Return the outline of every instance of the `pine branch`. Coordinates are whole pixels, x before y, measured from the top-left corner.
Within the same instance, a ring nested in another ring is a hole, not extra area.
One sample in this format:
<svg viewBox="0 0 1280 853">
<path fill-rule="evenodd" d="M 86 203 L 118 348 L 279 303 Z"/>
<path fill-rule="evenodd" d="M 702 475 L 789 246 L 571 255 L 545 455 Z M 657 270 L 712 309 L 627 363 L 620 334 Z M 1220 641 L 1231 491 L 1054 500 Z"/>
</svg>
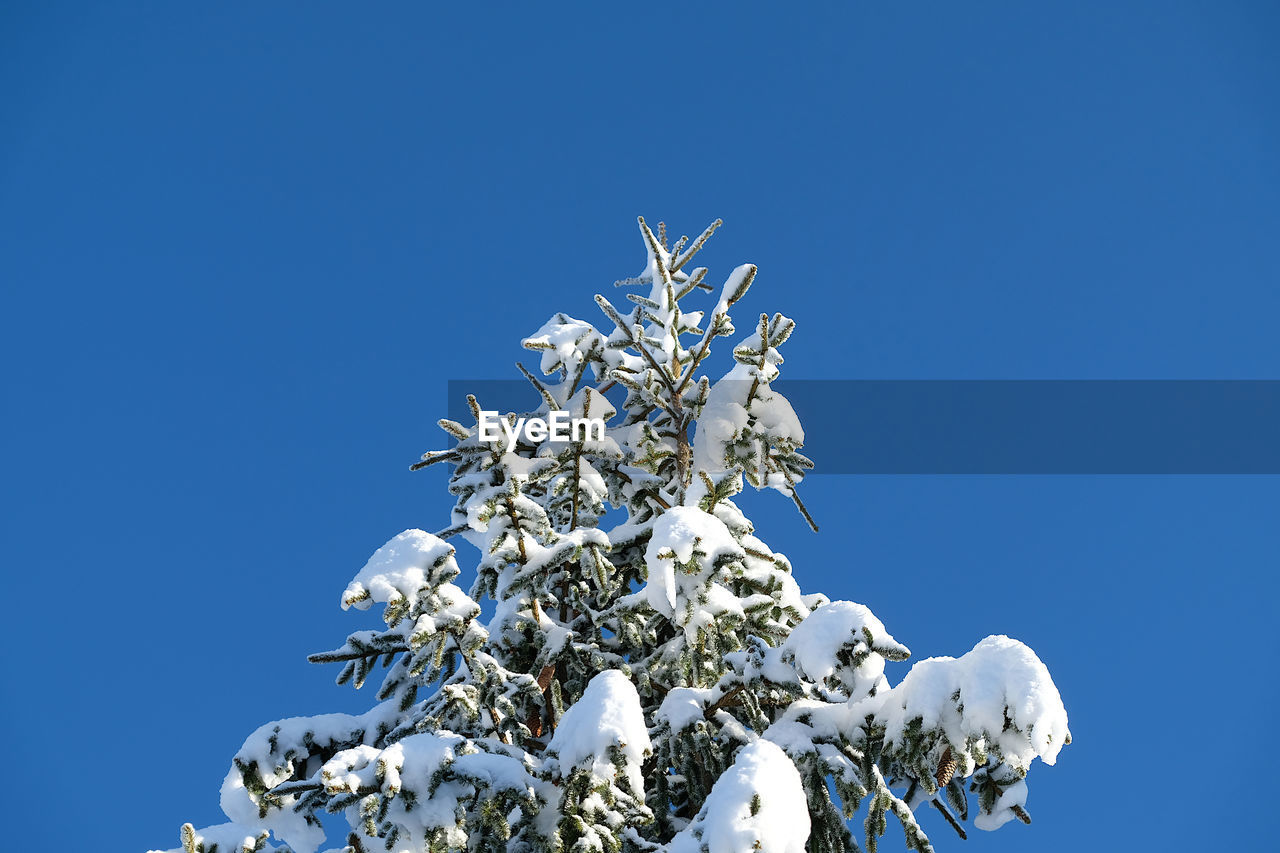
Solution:
<svg viewBox="0 0 1280 853">
<path fill-rule="evenodd" d="M 967 835 L 963 827 L 945 807 L 945 806 L 936 799 L 931 799 L 930 802 L 933 808 L 940 812 L 962 840 L 967 840 Z"/>
<path fill-rule="evenodd" d="M 443 539 L 447 539 L 458 534 L 470 529 L 470 524 L 465 522 L 460 524 L 451 526 L 443 529 L 433 534 L 438 538 Z"/>
<path fill-rule="evenodd" d="M 759 362 L 743 408 L 749 411 L 757 393 L 761 376 L 765 370 L 769 345 L 767 314 L 761 314 L 760 320 L 761 336 L 761 344 Z"/>
<path fill-rule="evenodd" d="M 722 696 L 704 710 L 704 718 L 708 720 L 712 719 L 718 711 L 731 704 L 735 701 L 737 697 L 744 689 L 743 685 L 738 685 Z"/>
<path fill-rule="evenodd" d="M 646 223 L 642 215 L 637 220 L 648 247 L 658 273 L 660 282 L 669 289 L 672 284 L 671 273 L 668 269 L 664 259 L 665 251 L 659 244 L 657 239 Z"/>
<path fill-rule="evenodd" d="M 307 657 L 308 662 L 315 663 L 330 663 L 369 658 L 377 658 L 386 655 L 395 655 L 410 651 L 408 646 L 397 645 L 391 648 L 356 650 L 346 652 L 339 650 L 328 652 L 313 653 Z"/>
<path fill-rule="evenodd" d="M 725 306 L 723 310 L 717 310 L 705 332 L 698 352 L 690 363 L 678 385 L 678 389 L 681 393 L 692 378 L 695 370 L 708 353 L 711 339 L 716 336 L 715 332 L 719 325 L 720 319 L 728 315 L 728 308 L 732 307 L 750 285 L 756 275 L 757 269 L 754 265 L 749 265 L 749 270 L 734 294 L 729 294 L 725 301 Z"/>
<path fill-rule="evenodd" d="M 455 449 L 444 451 L 430 451 L 422 455 L 422 460 L 409 466 L 411 471 L 419 470 L 441 461 L 454 461 L 462 459 L 464 455 L 459 451 Z"/>
<path fill-rule="evenodd" d="M 807 508 L 799 496 L 794 483 L 790 483 L 790 489 L 791 497 L 794 503 L 803 516 L 813 532 L 819 532 L 819 528 L 807 509 Z"/>
<path fill-rule="evenodd" d="M 671 509 L 671 505 L 659 495 L 647 494 L 645 496 L 659 505 L 662 509 L 667 510 Z M 627 484 L 633 484 L 634 481 L 624 472 L 619 470 L 614 473 Z"/>
<path fill-rule="evenodd" d="M 529 382 L 533 385 L 549 408 L 553 410 L 559 407 L 559 403 L 544 384 L 536 377 L 520 362 L 516 362 L 517 367 Z"/>
<path fill-rule="evenodd" d="M 682 299 L 696 288 L 709 292 L 714 292 L 714 288 L 703 281 L 708 269 L 699 267 L 691 275 L 686 276 L 682 273 L 675 274 L 677 278 L 681 277 L 685 278 L 680 288 L 676 293 L 676 300 Z"/>
<path fill-rule="evenodd" d="M 639 352 L 658 374 L 660 379 L 671 394 L 674 401 L 679 399 L 679 392 L 673 383 L 670 377 L 647 350 L 640 335 L 632 328 L 632 342 Z M 678 410 L 674 410 L 669 406 L 664 405 L 663 408 L 675 415 Z"/>
<path fill-rule="evenodd" d="M 597 303 L 618 328 L 626 333 L 629 345 L 633 346 L 658 375 L 659 378 L 671 393 L 673 397 L 678 399 L 679 395 L 671 378 L 652 356 L 644 345 L 642 328 L 637 324 L 627 322 L 610 302 L 601 295 L 597 294 L 595 298 Z M 672 411 L 660 399 L 654 398 L 662 408 Z"/>
<path fill-rule="evenodd" d="M 510 740 L 506 733 L 501 730 L 500 719 L 496 711 L 491 705 L 485 704 L 484 709 L 489 715 L 494 733 L 499 740 L 504 744 L 510 745 Z"/>
<path fill-rule="evenodd" d="M 702 233 L 686 251 L 672 262 L 672 272 L 678 271 L 690 260 L 697 254 L 706 242 L 724 222 L 718 218 L 706 229 Z"/>
</svg>

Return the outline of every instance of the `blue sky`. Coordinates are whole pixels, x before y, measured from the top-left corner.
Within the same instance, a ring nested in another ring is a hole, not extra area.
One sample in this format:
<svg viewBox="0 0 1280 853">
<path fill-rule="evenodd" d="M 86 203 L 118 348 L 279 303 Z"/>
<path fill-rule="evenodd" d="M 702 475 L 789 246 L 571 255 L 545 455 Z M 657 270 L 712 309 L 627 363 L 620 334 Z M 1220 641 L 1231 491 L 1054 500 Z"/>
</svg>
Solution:
<svg viewBox="0 0 1280 853">
<path fill-rule="evenodd" d="M 786 376 L 810 379 L 1279 378 L 1280 228 L 1280 15 L 1267 3 L 833 4 L 788 11 L 749 5 L 447 8 L 321 4 L 8 4 L 0 14 L 0 344 L 5 362 L 4 556 L 7 606 L 4 823 L 33 850 L 80 851 L 90 837 L 119 851 L 176 844 L 179 824 L 219 822 L 216 792 L 234 751 L 255 726 L 281 716 L 363 708 L 373 697 L 333 686 L 334 672 L 303 660 L 367 623 L 338 609 L 338 594 L 372 551 L 404 527 L 442 528 L 449 504 L 442 472 L 408 473 L 419 452 L 447 444 L 436 428 L 449 378 L 511 378 L 519 342 L 556 310 L 595 320 L 591 295 L 643 266 L 636 214 L 687 233 L 726 219 L 704 256 L 715 277 L 748 260 L 762 271 L 742 311 L 783 311 L 800 323 L 786 350 Z M 811 535 L 786 501 L 767 494 L 744 500 L 764 539 L 791 557 L 803 588 L 866 603 L 917 656 L 962 653 L 988 633 L 1010 633 L 1039 651 L 1064 695 L 1075 739 L 1054 768 L 1034 767 L 1028 805 L 1036 823 L 971 835 L 967 850 L 1266 846 L 1271 731 L 1275 725 L 1278 477 L 1184 476 L 816 476 L 804 493 L 824 532 Z M 941 850 L 960 847 L 944 825 L 928 824 Z"/>
</svg>

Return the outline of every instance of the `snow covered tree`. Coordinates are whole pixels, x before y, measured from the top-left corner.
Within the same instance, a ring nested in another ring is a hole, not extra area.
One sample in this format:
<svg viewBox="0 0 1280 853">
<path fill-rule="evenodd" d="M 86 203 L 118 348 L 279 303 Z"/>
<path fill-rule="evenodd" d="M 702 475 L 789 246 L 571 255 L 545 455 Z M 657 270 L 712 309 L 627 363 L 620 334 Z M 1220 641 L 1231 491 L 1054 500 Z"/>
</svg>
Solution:
<svg viewBox="0 0 1280 853">
<path fill-rule="evenodd" d="M 310 658 L 340 665 L 337 681 L 359 687 L 382 666 L 376 704 L 364 714 L 291 718 L 263 725 L 238 750 L 222 788 L 221 805 L 232 822 L 205 829 L 181 828 L 182 852 L 287 851 L 311 853 L 338 838 L 336 850 L 687 853 L 835 853 L 876 848 L 892 814 L 911 850 L 934 849 L 915 815 L 924 807 L 935 808 L 961 837 L 973 804 L 977 827 L 993 830 L 1013 818 L 1028 822 L 1026 776 L 1034 757 L 1051 765 L 1070 738 L 1061 699 L 1044 665 L 1028 647 L 1004 636 L 989 637 L 962 657 L 919 661 L 896 686 L 887 681 L 884 664 L 910 654 L 866 606 L 801 592 L 787 559 L 761 539 L 732 499 L 745 485 L 782 492 L 814 524 L 797 490 L 811 464 L 800 452 L 804 433 L 788 401 L 773 388 L 793 321 L 764 313 L 732 352 L 732 366 L 714 385 L 701 372 L 718 338 L 736 335 L 730 313 L 757 276 L 752 264 L 731 271 L 710 310 L 687 310 L 685 299 L 713 289 L 690 263 L 720 223 L 672 246 L 640 220 L 648 264 L 628 285 L 628 311 L 597 294 L 602 328 L 559 312 L 522 344 L 541 355 L 541 378 L 521 367 L 532 386 L 530 412 L 507 414 L 502 437 L 484 429 L 482 401 L 468 397 L 473 423 L 439 422 L 454 443 L 413 466 L 451 465 L 451 523 L 434 535 L 415 528 L 398 534 L 376 551 L 340 596 L 343 609 L 382 605 L 382 627 L 353 632 L 340 647 Z M 605 421 L 606 430 L 559 436 L 529 421 L 559 412 Z M 470 595 L 454 583 L 460 572 L 452 539 L 467 541 L 479 551 Z M 481 619 L 483 599 L 493 601 L 493 616 Z"/>
</svg>

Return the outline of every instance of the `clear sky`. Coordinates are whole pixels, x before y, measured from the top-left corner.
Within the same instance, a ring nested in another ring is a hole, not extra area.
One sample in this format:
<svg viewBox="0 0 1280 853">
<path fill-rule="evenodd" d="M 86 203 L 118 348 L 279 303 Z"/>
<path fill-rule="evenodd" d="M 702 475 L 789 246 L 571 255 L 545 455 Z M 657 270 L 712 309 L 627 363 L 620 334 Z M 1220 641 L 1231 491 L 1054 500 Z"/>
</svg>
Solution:
<svg viewBox="0 0 1280 853">
<path fill-rule="evenodd" d="M 304 662 L 377 617 L 340 612 L 337 596 L 371 552 L 402 528 L 446 526 L 445 472 L 408 473 L 421 451 L 448 445 L 437 428 L 448 378 L 512 378 L 519 341 L 556 311 L 599 320 L 591 295 L 643 267 L 635 215 L 691 233 L 718 216 L 727 222 L 703 255 L 714 278 L 749 260 L 762 270 L 743 311 L 782 311 L 799 321 L 783 368 L 791 378 L 1280 378 L 1280 51 L 1280 16 L 1269 2 L 1011 3 L 757 5 L 611 4 L 557 11 L 540 4 L 466 5 L 7 3 L 0 12 L 0 340 L 4 361 L 3 575 L 6 591 L 3 824 L 27 851 L 142 850 L 175 844 L 181 822 L 219 823 L 218 786 L 241 740 L 261 723 L 284 716 L 366 708 L 373 695 L 333 686 L 336 671 Z M 962 653 L 990 632 L 1029 643 L 1050 667 L 1070 712 L 1074 741 L 1053 768 L 1034 766 L 1028 806 L 1036 822 L 960 841 L 928 814 L 923 817 L 941 851 L 1268 848 L 1275 729 L 1280 477 L 1176 476 L 816 476 L 804 493 L 824 532 L 810 535 L 786 500 L 767 494 L 745 500 L 763 538 L 792 558 L 802 588 L 866 603 L 918 657 Z"/>
</svg>

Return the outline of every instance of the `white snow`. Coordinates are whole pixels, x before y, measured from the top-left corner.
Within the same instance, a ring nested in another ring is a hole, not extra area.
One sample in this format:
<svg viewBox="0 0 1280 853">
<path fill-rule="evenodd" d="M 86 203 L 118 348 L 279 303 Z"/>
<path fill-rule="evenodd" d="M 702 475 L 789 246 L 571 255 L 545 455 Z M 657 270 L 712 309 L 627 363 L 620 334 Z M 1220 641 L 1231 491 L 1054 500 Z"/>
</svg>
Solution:
<svg viewBox="0 0 1280 853">
<path fill-rule="evenodd" d="M 521 341 L 523 347 L 541 351 L 540 371 L 546 376 L 563 367 L 568 372 L 573 373 L 585 358 L 588 351 L 602 339 L 601 335 L 591 324 L 571 317 L 561 312 L 553 316 L 533 335 Z"/>
<path fill-rule="evenodd" d="M 382 750 L 363 745 L 338 753 L 320 769 L 320 777 L 329 793 L 336 794 L 374 788 L 393 799 L 387 810 L 387 819 L 401 828 L 404 841 L 421 843 L 434 830 L 443 828 L 451 844 L 466 845 L 466 833 L 458 823 L 459 803 L 475 795 L 478 786 L 492 794 L 500 790 L 516 790 L 532 798 L 534 781 L 521 761 L 511 756 L 477 751 L 458 735 L 442 732 L 411 735 Z M 359 804 L 348 808 L 348 821 L 353 827 L 362 824 Z M 405 810 L 402 791 L 413 791 L 415 805 L 412 810 Z M 449 774 L 447 780 L 436 776 L 443 770 Z"/>
<path fill-rule="evenodd" d="M 453 583 L 442 583 L 434 590 L 427 602 L 432 606 L 416 620 L 411 634 L 415 636 L 428 636 L 444 630 L 457 628 L 480 612 L 479 606 L 464 592 Z"/>
<path fill-rule="evenodd" d="M 847 646 L 858 652 L 871 651 L 863 631 L 868 629 L 878 646 L 898 647 L 905 656 L 907 650 L 895 641 L 878 618 L 864 605 L 848 601 L 833 601 L 815 609 L 792 631 L 782 646 L 782 658 L 793 662 L 799 675 L 819 684 L 836 673 L 839 665 L 836 655 L 841 648 Z M 879 653 L 870 652 L 855 672 L 845 674 L 845 685 L 851 698 L 862 698 L 873 688 L 882 686 L 885 660 Z"/>
<path fill-rule="evenodd" d="M 375 706 L 362 715 L 356 716 L 338 713 L 288 718 L 264 724 L 248 737 L 235 758 L 246 764 L 256 763 L 261 780 L 269 789 L 285 781 L 294 773 L 296 762 L 309 759 L 308 741 L 321 749 L 337 742 L 368 738 L 379 724 L 395 717 L 398 712 L 394 699 Z M 284 841 L 297 853 L 313 853 L 324 840 L 324 831 L 319 827 L 307 824 L 303 816 L 292 809 L 298 795 L 281 796 L 282 808 L 270 810 L 265 818 L 259 816 L 258 798 L 246 788 L 240 770 L 233 764 L 226 775 L 221 789 L 220 804 L 225 815 L 237 824 L 254 831 L 268 830 Z M 282 757 L 292 751 L 294 759 L 287 761 Z"/>
<path fill-rule="evenodd" d="M 775 597 L 779 605 L 792 608 L 803 618 L 809 614 L 811 608 L 792 574 L 791 564 L 784 554 L 773 552 L 765 542 L 750 533 L 741 536 L 741 544 L 745 552 L 743 578 L 767 585 L 773 583 L 779 584 L 780 588 Z M 728 510 L 730 502 L 722 501 L 716 504 L 717 511 Z M 772 559 L 762 558 L 759 554 L 772 555 Z"/>
<path fill-rule="evenodd" d="M 721 295 L 712 316 L 726 314 L 730 306 L 729 299 L 736 297 L 740 298 L 743 293 L 739 293 L 747 279 L 757 271 L 757 267 L 753 264 L 748 263 L 740 265 L 733 270 L 727 278 L 721 290 Z"/>
<path fill-rule="evenodd" d="M 799 772 L 789 757 L 775 743 L 757 739 L 739 752 L 732 766 L 717 779 L 702 809 L 693 823 L 675 837 L 667 848 L 669 853 L 740 853 L 747 851 L 762 853 L 803 853 L 811 829 L 806 799 Z"/>
<path fill-rule="evenodd" d="M 712 691 L 710 688 L 695 688 L 675 687 L 668 692 L 655 715 L 655 719 L 666 722 L 674 733 L 694 725 L 697 721 L 704 719 L 704 712 L 710 700 Z"/>
<path fill-rule="evenodd" d="M 336 740 L 345 740 L 364 728 L 362 718 L 343 714 L 328 714 L 312 717 L 294 717 L 266 724 L 251 734 L 236 756 L 246 763 L 256 762 L 263 782 L 270 788 L 288 779 L 294 768 L 294 762 L 280 759 L 286 752 L 295 751 L 304 759 L 307 754 L 303 739 L 309 732 L 314 743 L 324 746 Z M 269 830 L 299 853 L 313 853 L 326 838 L 321 828 L 307 824 L 303 816 L 291 809 L 296 796 L 282 797 L 283 808 L 270 811 L 265 818 L 260 817 L 257 799 L 245 786 L 241 772 L 234 764 L 227 773 L 221 789 L 220 804 L 223 811 L 232 821 L 257 831 Z M 273 751 L 271 743 L 274 739 L 276 746 Z"/>
<path fill-rule="evenodd" d="M 694 599 L 704 591 L 714 596 L 715 590 L 707 590 L 717 559 L 727 555 L 740 558 L 745 554 L 722 521 L 696 507 L 674 506 L 655 521 L 645 555 L 649 575 L 644 594 L 654 609 L 668 616 L 675 614 L 677 601 Z M 712 607 L 737 607 L 737 599 L 721 587 L 722 596 L 715 596 Z M 678 564 L 689 564 L 693 559 L 698 551 L 694 572 L 676 568 Z"/>
<path fill-rule="evenodd" d="M 454 548 L 434 535 L 418 529 L 409 529 L 395 536 L 374 553 L 343 593 L 341 601 L 344 610 L 354 605 L 357 609 L 367 609 L 372 602 L 386 603 L 398 598 L 405 598 L 412 605 L 421 589 L 428 585 L 428 572 L 439 563 L 453 563 Z M 452 572 L 457 573 L 455 563 Z"/>
<path fill-rule="evenodd" d="M 998 748 L 1003 760 L 1016 769 L 1025 770 L 1036 755 L 1051 766 L 1069 735 L 1065 707 L 1046 667 L 1029 647 L 1004 635 L 987 637 L 961 658 L 939 657 L 916 662 L 906 677 L 885 696 L 880 715 L 886 727 L 886 743 L 899 743 L 907 725 L 919 716 L 925 728 L 941 728 L 951 744 L 962 748 L 968 738 L 985 738 L 988 744 Z M 1004 723 L 1006 711 L 1013 727 L 1005 731 Z"/>
<path fill-rule="evenodd" d="M 778 368 L 767 360 L 764 369 L 738 363 L 710 388 L 707 400 L 699 416 L 693 442 L 693 470 L 707 473 L 714 482 L 733 470 L 726 461 L 726 448 L 745 439 L 763 440 L 768 446 L 784 440 L 798 447 L 804 443 L 804 431 L 793 409 L 784 396 L 770 388 L 769 383 L 778 375 Z M 779 475 L 767 477 L 767 486 L 790 495 L 790 489 L 783 476 Z M 687 502 L 694 503 L 706 492 L 700 477 L 695 477 Z M 744 341 L 743 345 L 758 344 L 758 337 Z M 756 397 L 746 406 L 754 384 Z"/>
<path fill-rule="evenodd" d="M 261 848 L 255 847 L 258 834 L 231 821 L 197 830 L 194 835 L 196 844 L 203 844 L 206 850 L 216 844 L 220 853 L 252 853 L 257 850 L 261 853 L 274 853 L 278 848 L 267 843 Z M 183 853 L 183 848 L 179 847 L 166 851 L 148 851 L 148 853 Z"/>
<path fill-rule="evenodd" d="M 1007 787 L 997 799 L 990 814 L 979 812 L 974 819 L 974 823 L 977 828 L 987 831 L 994 831 L 1016 817 L 1013 806 L 1025 806 L 1028 793 L 1028 788 L 1024 778 Z"/>
<path fill-rule="evenodd" d="M 587 765 L 598 778 L 613 780 L 615 769 L 608 756 L 608 748 L 618 746 L 626 759 L 624 771 L 634 791 L 644 791 L 641 765 L 652 748 L 638 694 L 629 678 L 619 670 L 607 670 L 593 677 L 580 699 L 569 707 L 560 721 L 548 746 L 548 753 L 556 753 L 562 773 L 567 776 L 570 770 Z"/>
<path fill-rule="evenodd" d="M 739 433 L 748 425 L 749 415 L 742 403 L 750 386 L 749 368 L 743 365 L 736 365 L 721 380 L 712 385 L 706 402 L 698 418 L 693 445 L 693 470 L 706 472 L 714 481 L 728 471 L 724 457 L 724 446 L 735 440 Z"/>
</svg>

